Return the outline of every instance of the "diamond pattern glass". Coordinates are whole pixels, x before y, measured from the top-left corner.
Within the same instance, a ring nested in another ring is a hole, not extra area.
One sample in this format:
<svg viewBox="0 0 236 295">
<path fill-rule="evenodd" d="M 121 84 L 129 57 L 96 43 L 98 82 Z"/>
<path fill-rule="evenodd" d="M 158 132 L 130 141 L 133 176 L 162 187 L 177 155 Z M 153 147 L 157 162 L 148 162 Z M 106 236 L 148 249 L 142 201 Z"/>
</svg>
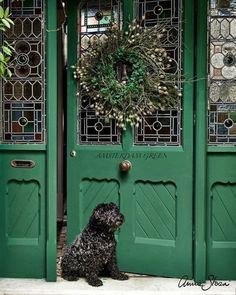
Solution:
<svg viewBox="0 0 236 295">
<path fill-rule="evenodd" d="M 236 1 L 222 0 L 211 0 L 209 3 L 209 46 L 208 50 L 209 54 L 208 83 L 208 136 L 208 145 L 236 145 L 236 61 Z"/>
<path fill-rule="evenodd" d="M 79 19 L 78 28 L 78 57 L 87 50 L 89 42 L 95 38 L 101 40 L 107 36 L 105 32 L 109 26 L 111 21 L 116 22 L 121 28 L 122 17 L 121 8 L 122 2 L 117 0 L 106 0 L 104 1 L 101 0 L 97 1 L 81 1 L 78 11 L 78 21 Z M 78 142 L 81 144 L 120 144 L 121 140 L 121 136 L 120 131 L 117 127 L 114 119 L 107 122 L 103 116 L 97 116 L 94 109 L 91 105 L 89 98 L 84 95 L 79 95 L 78 100 Z"/>
<path fill-rule="evenodd" d="M 181 79 L 182 47 L 182 1 L 180 0 L 175 1 L 169 0 L 135 0 L 136 18 L 140 21 L 142 26 L 147 27 L 151 27 L 157 24 L 163 24 L 166 30 L 164 41 L 162 45 L 167 51 L 174 64 L 171 70 L 172 73 L 176 74 L 177 78 L 176 84 L 181 91 Z M 140 126 L 134 130 L 134 143 L 137 145 L 161 145 L 176 146 L 181 145 L 181 100 L 178 109 L 157 110 L 155 114 L 149 115 L 143 117 Z M 157 129 L 155 121 L 156 122 L 159 122 Z"/>
<path fill-rule="evenodd" d="M 1 115 L 0 130 L 1 135 L 0 142 L 5 143 L 45 143 L 45 92 L 44 88 L 45 82 L 45 62 L 44 49 L 45 43 L 44 28 L 44 1 L 35 0 L 27 1 L 6 1 L 6 5 L 10 7 L 11 17 L 16 25 L 4 33 L 3 39 L 11 43 L 14 41 L 15 53 L 11 65 L 12 77 L 7 79 L 7 81 L 2 81 L 2 98 L 0 111 Z"/>
</svg>

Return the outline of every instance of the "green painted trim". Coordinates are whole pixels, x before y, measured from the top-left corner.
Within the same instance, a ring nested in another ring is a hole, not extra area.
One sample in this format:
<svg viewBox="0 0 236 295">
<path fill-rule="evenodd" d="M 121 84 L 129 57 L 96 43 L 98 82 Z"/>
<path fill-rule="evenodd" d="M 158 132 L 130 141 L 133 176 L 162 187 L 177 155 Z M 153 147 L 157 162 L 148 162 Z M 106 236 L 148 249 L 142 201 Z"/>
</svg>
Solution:
<svg viewBox="0 0 236 295">
<path fill-rule="evenodd" d="M 128 27 L 129 22 L 133 20 L 134 5 L 134 1 L 132 0 L 124 0 L 123 3 L 123 13 L 124 27 L 125 31 Z"/>
<path fill-rule="evenodd" d="M 196 91 L 195 95 L 196 99 L 196 123 L 195 146 L 195 233 L 194 256 L 194 278 L 196 282 L 201 283 L 206 280 L 206 179 L 207 175 L 206 166 L 206 154 L 207 132 L 207 89 L 207 79 L 201 79 L 203 78 L 207 78 L 207 8 L 208 0 L 198 0 L 195 2 L 196 14 L 196 32 L 197 32 L 195 41 L 196 43 L 196 76 L 197 80 L 196 85 Z"/>
<path fill-rule="evenodd" d="M 67 118 L 77 118 L 77 112 L 78 98 L 76 94 L 77 92 L 77 83 L 73 76 L 73 69 L 70 67 L 77 63 L 77 44 L 78 40 L 77 31 L 77 25 L 78 21 L 77 16 L 77 8 L 79 4 L 79 1 L 68 0 L 67 2 L 68 12 L 67 10 L 68 20 L 68 32 L 67 37 L 70 42 L 67 42 L 68 57 L 67 64 L 68 64 L 67 69 Z M 67 132 L 67 136 L 68 156 L 70 151 L 76 147 L 77 143 L 77 120 L 68 120 Z"/>
<path fill-rule="evenodd" d="M 192 175 L 193 180 L 193 144 L 194 140 L 193 136 L 194 124 L 193 112 L 194 106 L 194 84 L 183 81 L 182 87 L 183 87 L 182 119 L 182 138 L 180 147 L 172 147 L 172 149 L 178 149 L 179 152 L 183 152 L 187 155 L 189 163 L 188 166 L 190 170 L 189 171 Z M 182 72 L 184 76 L 183 80 L 190 81 L 194 81 L 194 34 L 192 33 L 194 26 L 194 7 L 192 2 L 187 0 L 183 0 L 183 21 L 182 26 L 183 32 L 182 51 L 182 58 L 183 62 L 182 65 L 183 69 Z M 193 187 L 190 194 L 190 199 L 188 204 L 185 205 L 192 209 L 189 213 L 189 220 L 192 224 L 192 232 L 193 230 Z M 193 276 L 193 265 L 191 268 L 191 279 Z M 191 249 L 191 259 L 193 255 L 193 249 Z"/>
<path fill-rule="evenodd" d="M 132 146 L 128 146 L 130 147 L 126 149 L 128 149 L 132 152 L 136 152 L 143 151 L 144 147 L 146 148 L 144 149 L 150 152 L 183 152 L 184 150 L 182 146 L 150 146 L 134 145 Z M 104 149 L 107 151 L 119 151 L 123 152 L 124 150 L 122 146 L 120 145 L 109 145 L 101 146 L 103 145 L 99 145 L 96 146 L 96 151 L 103 151 Z M 93 151 L 94 149 L 94 145 L 78 145 L 77 150 L 84 150 Z M 129 132 L 127 129 L 126 133 Z"/>
<path fill-rule="evenodd" d="M 73 173 L 77 173 L 74 168 L 74 158 L 69 156 L 72 150 L 77 150 L 78 146 L 77 137 L 77 121 L 75 118 L 77 118 L 78 101 L 77 92 L 77 83 L 73 76 L 73 70 L 71 66 L 77 63 L 77 49 L 78 35 L 77 30 L 78 18 L 77 13 L 79 1 L 68 0 L 67 3 L 68 3 L 67 8 L 68 7 L 67 13 L 68 27 L 67 38 L 70 42 L 67 42 L 68 62 L 67 71 L 67 118 L 74 118 L 73 120 L 67 119 L 67 171 L 66 175 L 67 179 L 67 213 L 68 219 L 67 228 L 69 233 L 73 230 L 69 226 L 74 223 L 70 221 L 70 216 L 74 216 L 73 212 L 75 211 L 73 199 L 75 193 L 74 188 L 68 179 Z"/>
<path fill-rule="evenodd" d="M 57 8 L 57 0 L 51 0 L 47 2 L 47 6 L 46 10 L 47 16 L 46 30 L 47 30 L 46 56 L 47 60 L 46 59 L 47 68 L 46 76 L 47 118 L 47 172 L 46 176 L 47 182 L 47 188 L 46 192 L 47 198 L 47 237 L 46 270 L 46 277 L 47 281 L 56 281 L 56 253 L 57 249 L 56 244 L 56 215 L 57 193 L 57 73 Z"/>
<path fill-rule="evenodd" d="M 183 0 L 183 22 L 182 26 L 183 32 L 183 41 L 182 48 L 183 52 L 182 55 L 183 65 L 182 63 L 183 70 L 182 72 L 184 76 L 184 80 L 188 81 L 192 81 L 194 78 L 194 53 L 193 55 L 194 47 L 194 36 L 192 33 L 194 26 L 194 11 L 192 2 L 187 0 Z M 189 83 L 183 82 L 183 92 L 182 119 L 182 146 L 183 150 L 193 157 L 193 108 L 194 102 L 193 104 L 194 90 L 193 83 Z"/>
<path fill-rule="evenodd" d="M 234 152 L 235 154 L 236 150 L 236 146 L 226 146 L 228 147 L 224 146 L 208 146 L 207 148 L 207 152 L 214 152 L 221 153 L 230 152 Z"/>
<path fill-rule="evenodd" d="M 0 144 L 0 150 L 7 150 L 28 151 L 46 151 L 47 147 L 46 145 L 40 144 Z"/>
<path fill-rule="evenodd" d="M 133 20 L 134 1 L 132 0 L 124 0 L 123 3 L 123 30 L 127 30 L 128 28 L 129 23 Z M 122 148 L 124 152 L 128 152 L 132 146 L 133 144 L 133 131 L 131 127 L 132 126 L 127 126 L 127 130 L 122 132 Z"/>
</svg>

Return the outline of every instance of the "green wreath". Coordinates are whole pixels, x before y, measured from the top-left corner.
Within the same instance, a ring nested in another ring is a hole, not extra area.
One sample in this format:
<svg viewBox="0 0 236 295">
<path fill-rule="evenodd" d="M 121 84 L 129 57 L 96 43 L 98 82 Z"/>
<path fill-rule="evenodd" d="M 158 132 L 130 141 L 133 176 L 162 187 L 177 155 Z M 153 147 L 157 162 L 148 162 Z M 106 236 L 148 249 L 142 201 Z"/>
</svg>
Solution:
<svg viewBox="0 0 236 295">
<path fill-rule="evenodd" d="M 155 26 L 146 30 L 133 21 L 126 32 L 119 30 L 115 24 L 108 30 L 105 38 L 101 39 L 94 37 L 88 45 L 88 49 L 82 54 L 74 68 L 74 78 L 79 80 L 80 85 L 79 95 L 89 97 L 91 102 L 90 108 L 95 108 L 96 115 L 105 117 L 105 120 L 115 119 L 119 128 L 126 129 L 126 123 L 138 126 L 144 116 L 151 114 L 158 109 L 164 110 L 166 108 L 177 107 L 181 94 L 176 85 L 176 75 L 171 73 L 173 62 L 167 53 L 165 49 L 161 46 L 164 36 L 165 29 L 161 26 Z"/>
</svg>

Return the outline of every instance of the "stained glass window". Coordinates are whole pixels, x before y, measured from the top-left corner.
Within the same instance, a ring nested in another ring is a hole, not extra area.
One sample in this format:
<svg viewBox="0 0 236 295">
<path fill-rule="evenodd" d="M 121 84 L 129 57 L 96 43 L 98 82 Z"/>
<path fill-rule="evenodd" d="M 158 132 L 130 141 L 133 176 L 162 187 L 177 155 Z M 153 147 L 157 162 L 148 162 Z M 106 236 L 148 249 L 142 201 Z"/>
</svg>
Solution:
<svg viewBox="0 0 236 295">
<path fill-rule="evenodd" d="M 209 145 L 236 145 L 236 1 L 222 0 L 211 0 L 209 4 L 209 58 L 208 95 L 208 122 L 209 126 L 208 137 L 208 141 Z"/>
<path fill-rule="evenodd" d="M 6 6 L 10 6 L 11 17 L 14 22 L 14 26 L 4 33 L 3 39 L 10 43 L 14 42 L 15 52 L 11 65 L 12 77 L 7 79 L 7 81 L 2 81 L 2 95 L 0 111 L 1 115 L 0 130 L 2 143 L 45 143 L 45 137 L 45 63 L 44 50 L 45 44 L 44 29 L 44 1 L 37 0 L 25 1 L 5 1 Z"/>
<path fill-rule="evenodd" d="M 78 57 L 87 50 L 89 41 L 95 38 L 100 39 L 106 38 L 106 34 L 105 32 L 110 25 L 110 21 L 117 23 L 121 28 L 122 20 L 122 12 L 121 1 L 115 0 L 101 0 L 97 1 L 82 1 L 79 7 L 78 12 Z M 96 116 L 94 108 L 91 107 L 91 103 L 88 97 L 79 95 L 78 107 L 78 140 L 80 144 L 119 144 L 121 140 L 121 135 L 119 130 L 116 125 L 116 121 L 114 119 L 107 123 L 103 116 Z"/>
<path fill-rule="evenodd" d="M 181 91 L 181 75 L 182 53 L 182 1 L 180 0 L 175 1 L 169 0 L 136 0 L 135 5 L 136 17 L 144 27 L 150 27 L 161 23 L 166 29 L 164 41 L 162 45 L 171 57 L 174 64 L 172 67 L 171 72 L 177 75 L 176 83 Z M 154 114 L 145 116 L 142 121 L 139 127 L 134 130 L 134 142 L 138 145 L 168 145 L 172 146 L 181 144 L 181 100 L 177 109 L 167 109 L 163 111 L 157 110 Z"/>
</svg>

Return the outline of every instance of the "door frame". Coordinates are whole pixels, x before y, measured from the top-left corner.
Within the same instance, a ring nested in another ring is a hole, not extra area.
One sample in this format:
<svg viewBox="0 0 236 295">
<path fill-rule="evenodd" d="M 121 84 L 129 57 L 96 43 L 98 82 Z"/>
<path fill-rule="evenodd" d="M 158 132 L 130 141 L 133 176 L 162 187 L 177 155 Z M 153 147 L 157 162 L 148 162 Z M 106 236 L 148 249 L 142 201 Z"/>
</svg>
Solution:
<svg viewBox="0 0 236 295">
<path fill-rule="evenodd" d="M 47 58 L 46 63 L 47 67 L 46 74 L 46 99 L 47 107 L 47 135 L 46 180 L 46 192 L 47 196 L 46 211 L 46 252 L 46 281 L 56 281 L 57 276 L 56 267 L 57 243 L 57 219 L 56 215 L 57 193 L 57 74 L 57 30 L 57 0 L 48 0 L 46 3 L 46 44 Z"/>
</svg>

